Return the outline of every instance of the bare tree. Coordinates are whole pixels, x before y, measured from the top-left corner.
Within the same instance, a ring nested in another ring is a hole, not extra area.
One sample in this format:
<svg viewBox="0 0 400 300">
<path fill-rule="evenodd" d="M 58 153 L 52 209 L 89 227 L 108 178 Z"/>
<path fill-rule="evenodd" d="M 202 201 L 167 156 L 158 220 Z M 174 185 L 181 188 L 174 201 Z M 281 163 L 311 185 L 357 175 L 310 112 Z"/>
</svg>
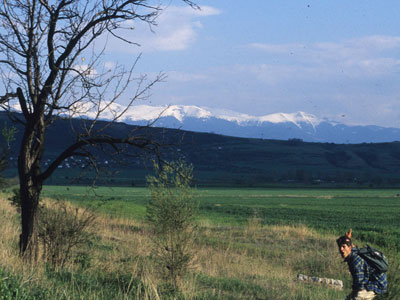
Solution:
<svg viewBox="0 0 400 300">
<path fill-rule="evenodd" d="M 111 36 L 122 40 L 129 44 L 136 44 L 122 37 L 121 30 L 135 30 L 127 26 L 131 22 L 143 22 L 151 26 L 156 25 L 156 18 L 162 9 L 161 4 L 153 5 L 158 1 L 143 0 L 3 0 L 0 6 L 0 74 L 5 95 L 0 96 L 0 105 L 9 112 L 13 121 L 22 123 L 24 129 L 18 161 L 18 168 L 20 184 L 22 233 L 20 239 L 20 253 L 26 257 L 36 260 L 38 248 L 38 205 L 43 183 L 65 159 L 73 155 L 92 158 L 90 146 L 101 145 L 111 145 L 117 152 L 122 145 L 130 145 L 145 150 L 154 150 L 157 146 L 156 142 L 143 135 L 135 133 L 125 137 L 116 137 L 105 134 L 105 128 L 98 126 L 98 121 L 104 113 L 112 114 L 114 122 L 118 120 L 127 110 L 117 108 L 116 101 L 123 93 L 130 92 L 128 108 L 136 100 L 146 98 L 149 90 L 155 83 L 163 79 L 162 74 L 150 81 L 144 76 L 135 77 L 133 71 L 136 61 L 129 70 L 117 65 L 112 72 L 100 66 L 104 47 L 98 52 L 95 43 L 101 37 Z M 45 169 L 42 160 L 45 150 L 45 137 L 47 128 L 59 117 L 80 117 L 83 112 L 93 113 L 93 120 L 86 122 L 84 128 L 77 131 L 77 140 L 56 157 Z M 197 8 L 195 4 L 188 0 L 181 0 L 191 6 Z M 22 114 L 13 113 L 17 108 Z"/>
</svg>

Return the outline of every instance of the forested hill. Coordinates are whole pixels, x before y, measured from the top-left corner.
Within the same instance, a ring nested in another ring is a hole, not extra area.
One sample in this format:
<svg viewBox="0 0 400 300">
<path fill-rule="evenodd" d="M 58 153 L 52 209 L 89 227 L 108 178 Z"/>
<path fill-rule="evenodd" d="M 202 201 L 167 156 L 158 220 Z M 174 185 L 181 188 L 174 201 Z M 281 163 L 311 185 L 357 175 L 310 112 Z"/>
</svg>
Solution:
<svg viewBox="0 0 400 300">
<path fill-rule="evenodd" d="M 226 186 L 260 186 L 283 185 L 295 186 L 304 185 L 335 186 L 364 186 L 369 187 L 400 186 L 400 142 L 372 144 L 354 144 L 308 143 L 296 139 L 283 141 L 240 138 L 204 133 L 199 133 L 170 129 L 148 128 L 139 132 L 156 139 L 166 146 L 162 151 L 164 158 L 171 160 L 184 159 L 194 165 L 196 181 L 198 185 Z M 115 161 L 108 156 L 105 152 L 95 150 L 100 158 L 100 166 L 105 171 L 96 183 L 107 185 L 145 185 L 145 174 L 151 172 L 149 158 L 138 157 L 136 152 L 129 150 Z M 47 153 L 44 160 L 44 164 L 48 163 L 72 142 L 76 132 L 71 129 L 71 123 L 76 129 L 82 125 L 80 120 L 58 120 L 50 129 L 46 137 Z M 73 157 L 64 162 L 47 184 L 89 184 L 91 172 L 84 172 L 85 161 L 78 157 Z M 16 125 L 18 132 L 12 146 L 9 169 L 5 176 L 16 176 L 16 160 L 23 128 Z M 116 123 L 108 127 L 107 132 L 122 136 L 132 131 L 136 127 L 122 123 Z M 4 113 L 0 113 L 0 123 L 3 127 L 8 117 Z"/>
</svg>

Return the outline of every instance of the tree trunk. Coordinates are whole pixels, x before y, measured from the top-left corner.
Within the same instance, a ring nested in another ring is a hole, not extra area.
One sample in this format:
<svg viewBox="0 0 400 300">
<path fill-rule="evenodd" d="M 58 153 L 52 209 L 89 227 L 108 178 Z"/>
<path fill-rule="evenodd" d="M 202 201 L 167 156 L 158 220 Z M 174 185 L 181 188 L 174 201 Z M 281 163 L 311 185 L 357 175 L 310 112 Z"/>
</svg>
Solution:
<svg viewBox="0 0 400 300">
<path fill-rule="evenodd" d="M 34 185 L 30 179 L 29 181 L 21 182 L 20 185 L 21 209 L 21 218 L 22 232 L 20 238 L 20 254 L 30 262 L 36 262 L 38 258 L 38 248 L 39 244 L 38 239 L 39 201 L 40 192 L 42 187 L 41 185 L 37 186 Z"/>
<path fill-rule="evenodd" d="M 20 184 L 21 216 L 21 225 L 22 231 L 20 237 L 20 255 L 24 257 L 27 261 L 36 262 L 38 258 L 38 252 L 39 246 L 38 239 L 39 199 L 42 188 L 43 182 L 40 178 L 41 170 L 41 160 L 43 152 L 44 134 L 44 130 L 35 130 L 40 127 L 29 122 L 25 128 L 24 136 L 21 144 L 21 148 L 18 160 L 18 168 Z"/>
</svg>

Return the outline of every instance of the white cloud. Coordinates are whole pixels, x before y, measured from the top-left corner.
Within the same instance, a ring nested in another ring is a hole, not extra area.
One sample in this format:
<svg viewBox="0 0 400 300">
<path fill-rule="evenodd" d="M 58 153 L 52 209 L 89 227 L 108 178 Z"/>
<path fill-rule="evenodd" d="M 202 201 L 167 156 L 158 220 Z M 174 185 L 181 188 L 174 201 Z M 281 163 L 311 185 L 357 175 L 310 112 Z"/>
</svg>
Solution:
<svg viewBox="0 0 400 300">
<path fill-rule="evenodd" d="M 256 43 L 252 43 L 248 45 L 248 46 L 255 49 L 261 50 L 268 53 L 275 54 L 284 54 L 291 53 L 294 51 L 298 51 L 304 48 L 306 44 L 298 44 L 294 43 L 288 44 L 272 44 Z"/>
<path fill-rule="evenodd" d="M 358 60 L 353 62 L 349 62 L 349 68 L 353 67 L 353 74 L 357 77 L 368 77 L 366 76 L 372 77 L 383 76 L 394 72 L 398 72 L 400 69 L 400 60 L 392 58 L 371 58 L 373 59 Z"/>
<path fill-rule="evenodd" d="M 186 25 L 179 28 L 173 30 L 167 33 L 161 34 L 156 34 L 155 38 L 147 43 L 149 48 L 151 44 L 151 47 L 155 50 L 167 51 L 182 50 L 186 49 L 195 39 L 195 32 L 191 26 Z"/>
<path fill-rule="evenodd" d="M 300 52 L 303 54 L 314 54 L 318 53 L 322 54 L 326 57 L 332 57 L 336 56 L 345 57 L 357 55 L 359 54 L 366 55 L 383 51 L 400 48 L 400 37 L 392 36 L 369 36 L 365 37 L 346 40 L 339 42 L 320 42 L 307 44 L 303 43 L 274 44 L 262 43 L 252 43 L 248 45 L 248 47 L 261 50 L 267 53 L 291 53 L 296 54 Z"/>
<path fill-rule="evenodd" d="M 187 49 L 196 39 L 198 30 L 204 27 L 203 23 L 198 19 L 210 16 L 220 14 L 220 11 L 215 8 L 207 6 L 202 7 L 200 11 L 187 6 L 170 6 L 165 8 L 156 19 L 157 25 L 150 29 L 149 26 L 141 21 L 133 22 L 126 22 L 125 26 L 127 30 L 117 32 L 123 37 L 130 41 L 140 44 L 140 47 L 128 46 L 120 40 L 113 39 L 108 43 L 107 50 L 114 52 L 134 53 L 160 51 L 179 51 Z"/>
<path fill-rule="evenodd" d="M 359 45 L 360 47 L 367 48 L 371 50 L 379 51 L 386 50 L 395 49 L 400 47 L 400 37 L 390 36 L 384 36 L 374 35 L 376 36 L 372 36 L 356 39 L 353 40 L 353 43 Z"/>
<path fill-rule="evenodd" d="M 167 81 L 170 82 L 174 81 L 175 82 L 186 82 L 195 81 L 206 80 L 208 77 L 206 75 L 202 74 L 190 73 L 174 71 L 172 71 L 167 73 Z"/>
<path fill-rule="evenodd" d="M 159 18 L 163 18 L 167 17 L 168 18 L 171 16 L 179 17 L 183 17 L 183 16 L 191 18 L 194 16 L 206 16 L 217 15 L 221 13 L 221 11 L 216 8 L 208 6 L 203 6 L 202 5 L 200 9 L 194 9 L 188 6 L 167 6 L 161 13 Z"/>
<path fill-rule="evenodd" d="M 104 68 L 107 70 L 112 70 L 114 69 L 116 65 L 115 63 L 110 61 L 106 61 L 105 63 L 104 61 Z"/>
<path fill-rule="evenodd" d="M 389 75 L 400 70 L 400 60 L 389 52 L 400 49 L 400 37 L 382 36 L 369 36 L 369 37 L 347 40 L 335 43 L 331 42 L 307 44 L 294 43 L 286 44 L 269 44 L 257 43 L 249 44 L 248 47 L 258 50 L 272 56 L 277 63 L 269 65 L 265 64 L 251 67 L 258 75 L 257 77 L 273 84 L 281 80 L 294 79 L 329 78 L 333 77 L 366 78 L 378 77 L 382 76 Z"/>
</svg>

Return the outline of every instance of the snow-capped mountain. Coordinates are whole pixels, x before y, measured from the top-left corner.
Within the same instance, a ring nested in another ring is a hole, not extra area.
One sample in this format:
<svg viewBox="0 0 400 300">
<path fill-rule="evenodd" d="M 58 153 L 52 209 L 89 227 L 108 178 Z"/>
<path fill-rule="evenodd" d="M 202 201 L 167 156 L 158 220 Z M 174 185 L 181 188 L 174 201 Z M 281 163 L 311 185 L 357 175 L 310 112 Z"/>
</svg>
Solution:
<svg viewBox="0 0 400 300">
<path fill-rule="evenodd" d="M 243 126 L 250 124 L 275 123 L 292 123 L 299 127 L 304 123 L 311 124 L 313 127 L 319 124 L 321 121 L 314 116 L 303 112 L 298 112 L 290 114 L 281 113 L 271 114 L 258 117 L 227 110 L 203 108 L 205 107 L 176 105 L 166 106 L 158 106 L 138 105 L 130 108 L 124 115 L 124 122 L 151 121 L 159 119 L 160 120 L 167 118 L 173 118 L 183 124 L 190 118 L 200 119 L 204 121 L 209 120 L 214 118 L 231 122 Z M 126 108 L 122 106 L 114 103 L 113 106 L 109 111 L 119 112 Z"/>
<path fill-rule="evenodd" d="M 159 127 L 175 128 L 199 132 L 206 132 L 239 137 L 285 140 L 292 139 L 299 139 L 309 142 L 352 143 L 371 143 L 400 141 L 400 128 L 389 128 L 371 125 L 367 126 L 351 126 L 319 118 L 311 114 L 303 112 L 287 113 L 277 113 L 260 116 L 253 116 L 228 110 L 218 109 L 211 109 L 203 107 L 178 105 L 162 106 L 137 105 L 128 108 L 120 104 L 104 102 L 100 108 L 102 120 L 112 120 L 119 116 L 118 121 L 136 125 L 149 125 Z M 87 103 L 64 113 L 73 117 L 95 118 L 98 112 L 95 105 Z M 20 111 L 19 107 L 15 107 L 15 111 Z"/>
<path fill-rule="evenodd" d="M 375 126 L 350 126 L 336 122 L 318 118 L 314 115 L 303 112 L 270 114 L 262 116 L 254 116 L 227 110 L 206 108 L 195 106 L 183 106 L 179 105 L 163 106 L 138 105 L 129 108 L 118 121 L 130 124 L 143 125 L 150 124 L 158 127 L 177 128 L 190 131 L 205 132 L 241 137 L 285 140 L 292 139 L 300 139 L 311 142 L 355 143 L 372 142 L 391 142 L 400 140 L 400 129 Z M 108 121 L 127 108 L 117 104 L 113 104 L 103 111 L 103 117 Z M 80 111 L 81 115 L 90 118 L 95 116 L 95 112 L 90 107 Z"/>
</svg>

